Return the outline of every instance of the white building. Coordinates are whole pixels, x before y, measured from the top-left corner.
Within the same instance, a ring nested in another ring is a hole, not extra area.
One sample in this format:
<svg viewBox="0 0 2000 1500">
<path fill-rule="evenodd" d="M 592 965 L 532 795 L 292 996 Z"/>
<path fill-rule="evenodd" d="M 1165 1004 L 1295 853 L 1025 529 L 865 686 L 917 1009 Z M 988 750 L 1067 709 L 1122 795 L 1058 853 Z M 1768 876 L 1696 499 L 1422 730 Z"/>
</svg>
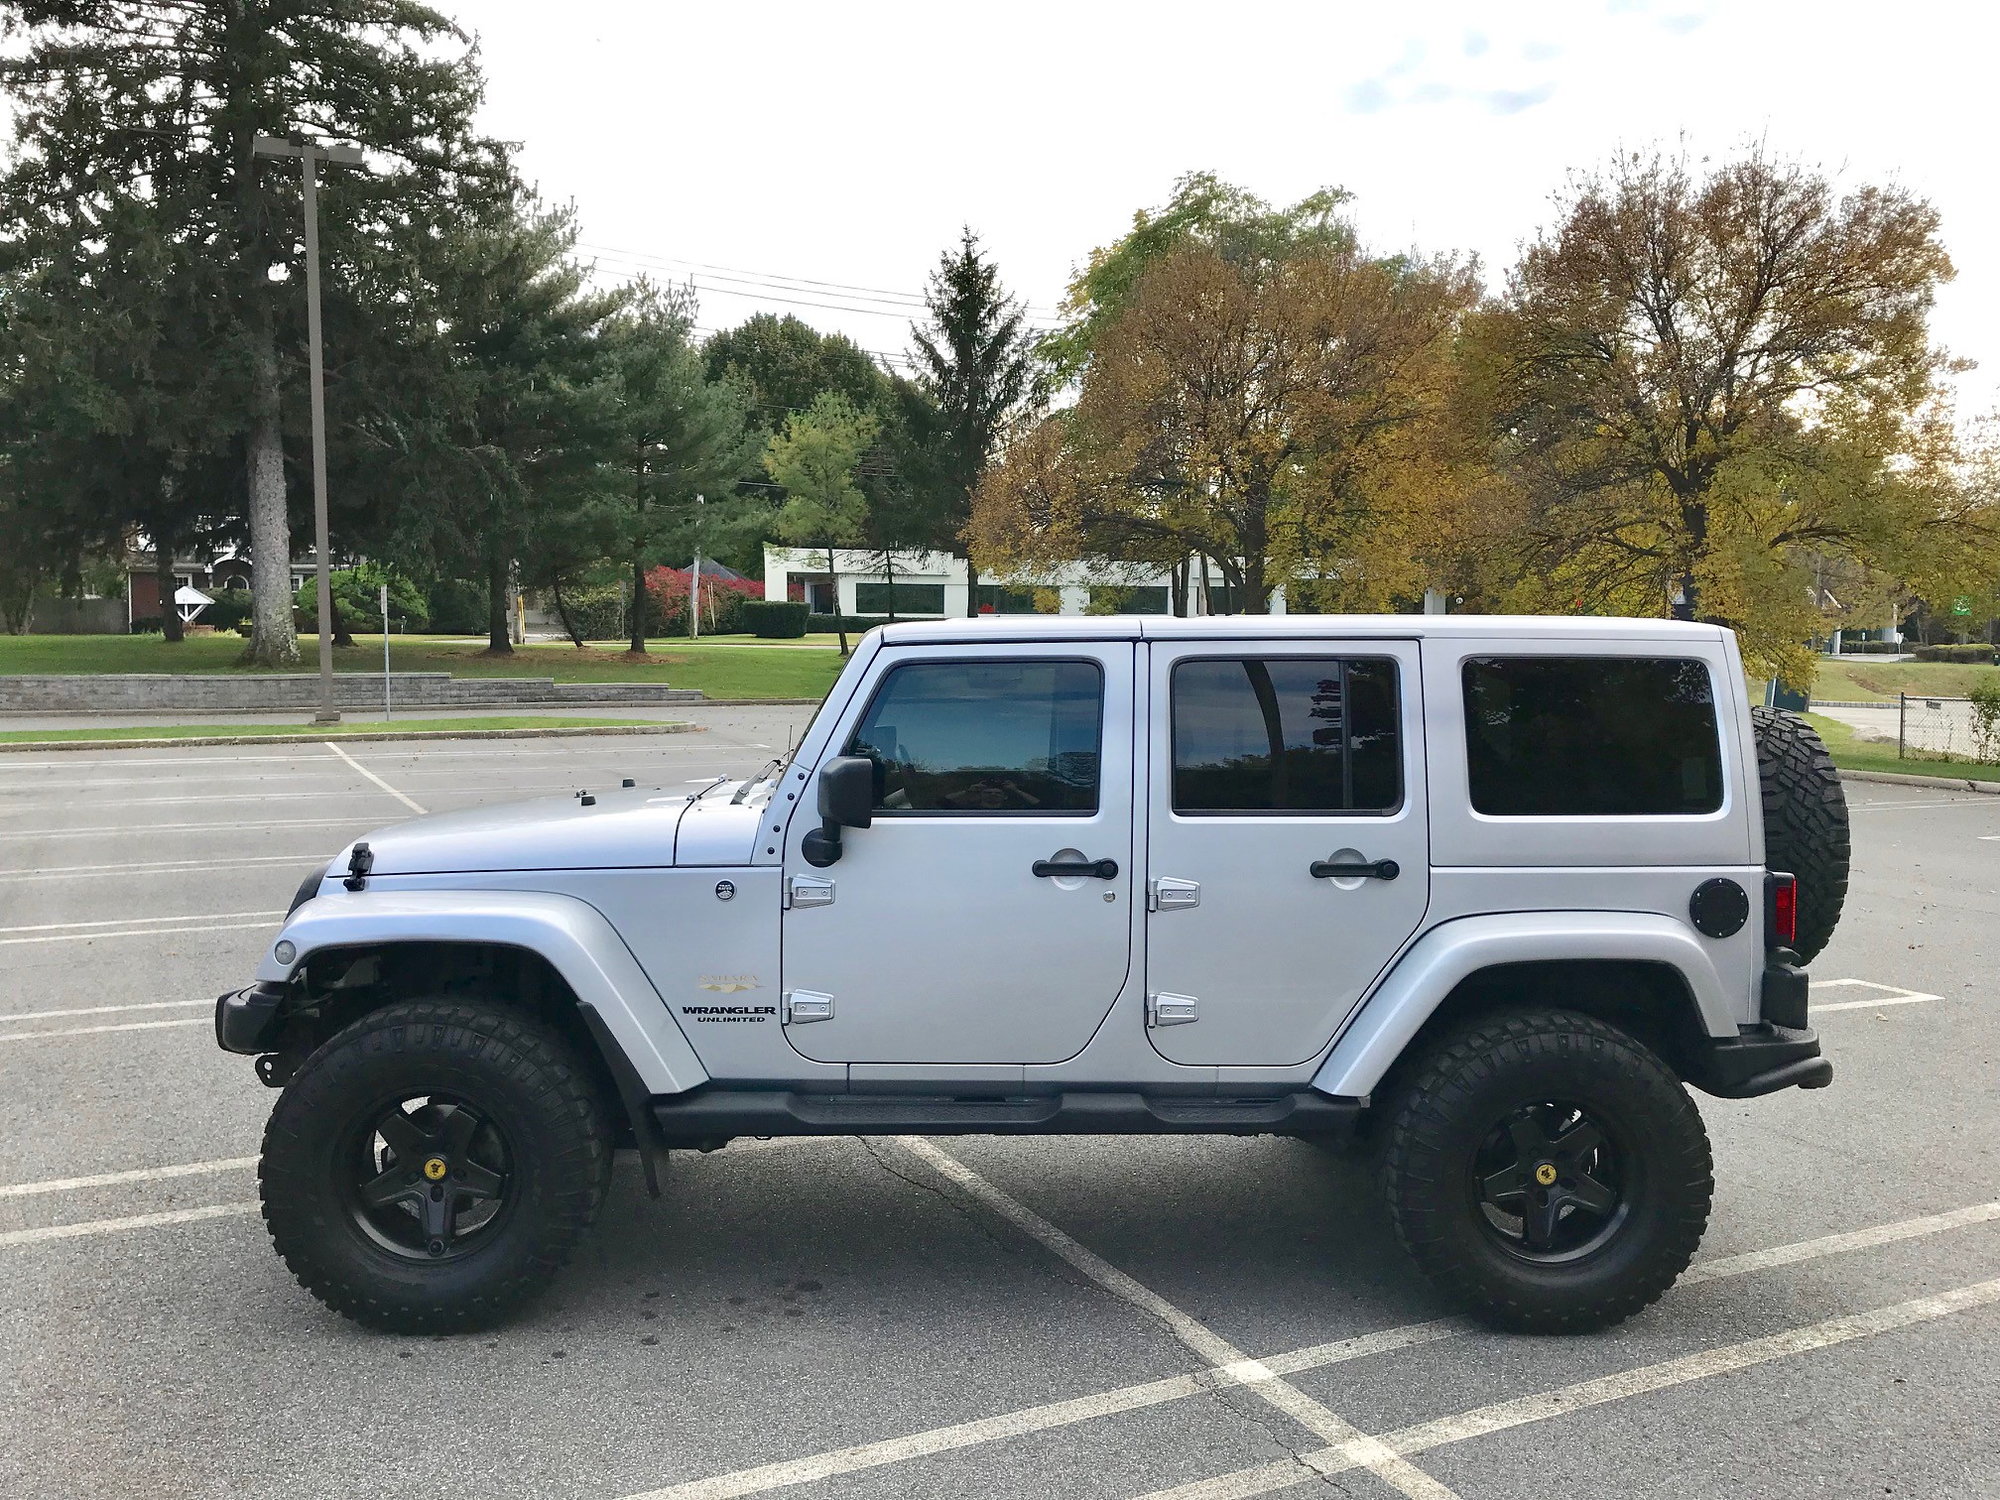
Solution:
<svg viewBox="0 0 2000 1500">
<path fill-rule="evenodd" d="M 968 614 L 968 568 L 964 560 L 941 552 L 833 549 L 830 579 L 828 549 L 767 547 L 763 555 L 766 599 L 803 598 L 815 613 L 904 618 L 961 617 Z M 1211 566 L 1205 588 L 1198 559 L 1187 569 L 1181 610 L 1174 609 L 1172 574 L 1148 564 L 1071 564 L 1034 572 L 980 580 L 980 613 L 1036 613 L 1085 614 L 1095 605 L 1098 612 L 1199 615 L 1230 612 L 1226 583 Z M 1269 601 L 1272 614 L 1286 611 L 1282 588 Z"/>
</svg>

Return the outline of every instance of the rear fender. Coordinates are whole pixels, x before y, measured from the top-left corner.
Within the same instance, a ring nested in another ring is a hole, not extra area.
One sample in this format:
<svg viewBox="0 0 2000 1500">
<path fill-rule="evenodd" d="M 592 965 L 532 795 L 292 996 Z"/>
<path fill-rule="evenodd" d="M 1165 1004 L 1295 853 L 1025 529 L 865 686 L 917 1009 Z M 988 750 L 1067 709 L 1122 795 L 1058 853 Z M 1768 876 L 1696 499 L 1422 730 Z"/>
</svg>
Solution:
<svg viewBox="0 0 2000 1500">
<path fill-rule="evenodd" d="M 409 943 L 460 943 L 525 949 L 540 955 L 556 970 L 621 1051 L 643 1087 L 653 1095 L 676 1094 L 706 1082 L 709 1077 L 660 996 L 614 928 L 594 907 L 571 896 L 492 889 L 344 892 L 336 889 L 298 906 L 261 958 L 258 981 L 286 983 L 319 951 Z M 288 961 L 278 959 L 278 944 L 290 943 L 295 951 Z"/>
<path fill-rule="evenodd" d="M 1363 1004 L 1312 1080 L 1314 1088 L 1337 1097 L 1361 1098 L 1370 1095 L 1435 1012 L 1462 981 L 1486 969 L 1509 965 L 1572 961 L 1640 962 L 1665 965 L 1678 973 L 1699 1012 L 1702 1029 L 1714 1037 L 1734 1037 L 1737 1033 L 1724 984 L 1700 939 L 1682 923 L 1658 914 L 1567 910 L 1470 917 L 1439 924 L 1410 947 Z"/>
</svg>

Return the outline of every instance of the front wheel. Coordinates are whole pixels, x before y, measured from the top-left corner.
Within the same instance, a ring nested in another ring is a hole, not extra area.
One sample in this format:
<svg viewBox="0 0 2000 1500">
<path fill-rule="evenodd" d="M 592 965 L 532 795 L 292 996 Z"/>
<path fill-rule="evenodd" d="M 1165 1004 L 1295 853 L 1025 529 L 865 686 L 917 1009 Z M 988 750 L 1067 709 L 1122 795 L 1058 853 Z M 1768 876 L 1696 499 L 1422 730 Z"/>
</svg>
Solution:
<svg viewBox="0 0 2000 1500">
<path fill-rule="evenodd" d="M 1399 1237 L 1420 1267 L 1445 1294 L 1494 1326 L 1525 1332 L 1584 1332 L 1616 1324 L 1654 1302 L 1686 1268 L 1705 1230 L 1713 1189 L 1711 1154 L 1701 1118 L 1673 1071 L 1636 1039 L 1588 1016 L 1557 1010 L 1529 1010 L 1486 1016 L 1444 1040 L 1421 1060 L 1390 1105 L 1384 1166 L 1389 1206 Z"/>
<path fill-rule="evenodd" d="M 457 1330 L 493 1322 L 545 1286 L 595 1216 L 608 1185 L 612 1158 L 610 1126 L 589 1077 L 562 1039 L 526 1014 L 477 1004 L 419 1001 L 394 1005 L 361 1017 L 314 1052 L 283 1090 L 267 1127 L 259 1172 L 264 1216 L 278 1253 L 308 1291 L 334 1309 L 365 1324 L 401 1333 Z"/>
</svg>

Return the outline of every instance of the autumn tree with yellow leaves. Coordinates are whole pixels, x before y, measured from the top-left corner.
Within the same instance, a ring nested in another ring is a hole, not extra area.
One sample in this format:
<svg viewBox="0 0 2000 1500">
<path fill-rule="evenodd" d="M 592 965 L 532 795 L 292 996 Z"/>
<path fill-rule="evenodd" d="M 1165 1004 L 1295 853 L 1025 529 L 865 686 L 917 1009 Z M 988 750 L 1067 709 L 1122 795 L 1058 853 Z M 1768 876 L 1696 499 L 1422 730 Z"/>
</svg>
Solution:
<svg viewBox="0 0 2000 1500">
<path fill-rule="evenodd" d="M 1214 566 L 1243 612 L 1263 613 L 1276 586 L 1290 587 L 1307 608 L 1370 608 L 1422 593 L 1451 503 L 1465 491 L 1464 452 L 1450 421 L 1456 330 L 1479 290 L 1468 268 L 1455 262 L 1370 259 L 1343 236 L 1320 235 L 1279 258 L 1237 255 L 1192 239 L 1155 257 L 1093 331 L 1074 402 L 1018 436 L 979 492 L 968 534 L 982 567 L 1002 572 L 1082 558 L 1176 566 L 1195 556 Z"/>
<path fill-rule="evenodd" d="M 1813 576 L 1830 562 L 1887 576 L 1930 597 L 1989 571 L 1998 529 L 1991 494 L 1968 478 L 1939 389 L 1951 361 L 1928 337 L 1935 290 L 1953 274 L 1933 207 L 1899 189 L 1862 186 L 1842 195 L 1822 172 L 1755 151 L 1709 172 L 1666 154 L 1621 157 L 1608 171 L 1578 179 L 1560 205 L 1560 221 L 1527 248 L 1497 304 L 1472 321 L 1466 345 L 1467 388 L 1491 446 L 1517 553 L 1512 601 L 1521 607 L 1709 619 L 1736 627 L 1754 664 L 1806 684 L 1813 670 L 1806 643 L 1818 619 Z"/>
</svg>

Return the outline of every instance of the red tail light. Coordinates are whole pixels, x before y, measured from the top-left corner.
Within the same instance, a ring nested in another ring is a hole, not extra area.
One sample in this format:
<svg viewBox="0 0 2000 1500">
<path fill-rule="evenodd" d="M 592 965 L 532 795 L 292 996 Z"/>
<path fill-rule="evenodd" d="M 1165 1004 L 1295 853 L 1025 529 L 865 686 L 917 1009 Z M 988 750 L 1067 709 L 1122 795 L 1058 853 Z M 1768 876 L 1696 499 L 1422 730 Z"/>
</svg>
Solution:
<svg viewBox="0 0 2000 1500">
<path fill-rule="evenodd" d="M 1773 942 L 1778 946 L 1789 947 L 1795 944 L 1797 937 L 1797 882 L 1794 876 L 1787 874 L 1773 874 L 1772 881 Z"/>
</svg>

